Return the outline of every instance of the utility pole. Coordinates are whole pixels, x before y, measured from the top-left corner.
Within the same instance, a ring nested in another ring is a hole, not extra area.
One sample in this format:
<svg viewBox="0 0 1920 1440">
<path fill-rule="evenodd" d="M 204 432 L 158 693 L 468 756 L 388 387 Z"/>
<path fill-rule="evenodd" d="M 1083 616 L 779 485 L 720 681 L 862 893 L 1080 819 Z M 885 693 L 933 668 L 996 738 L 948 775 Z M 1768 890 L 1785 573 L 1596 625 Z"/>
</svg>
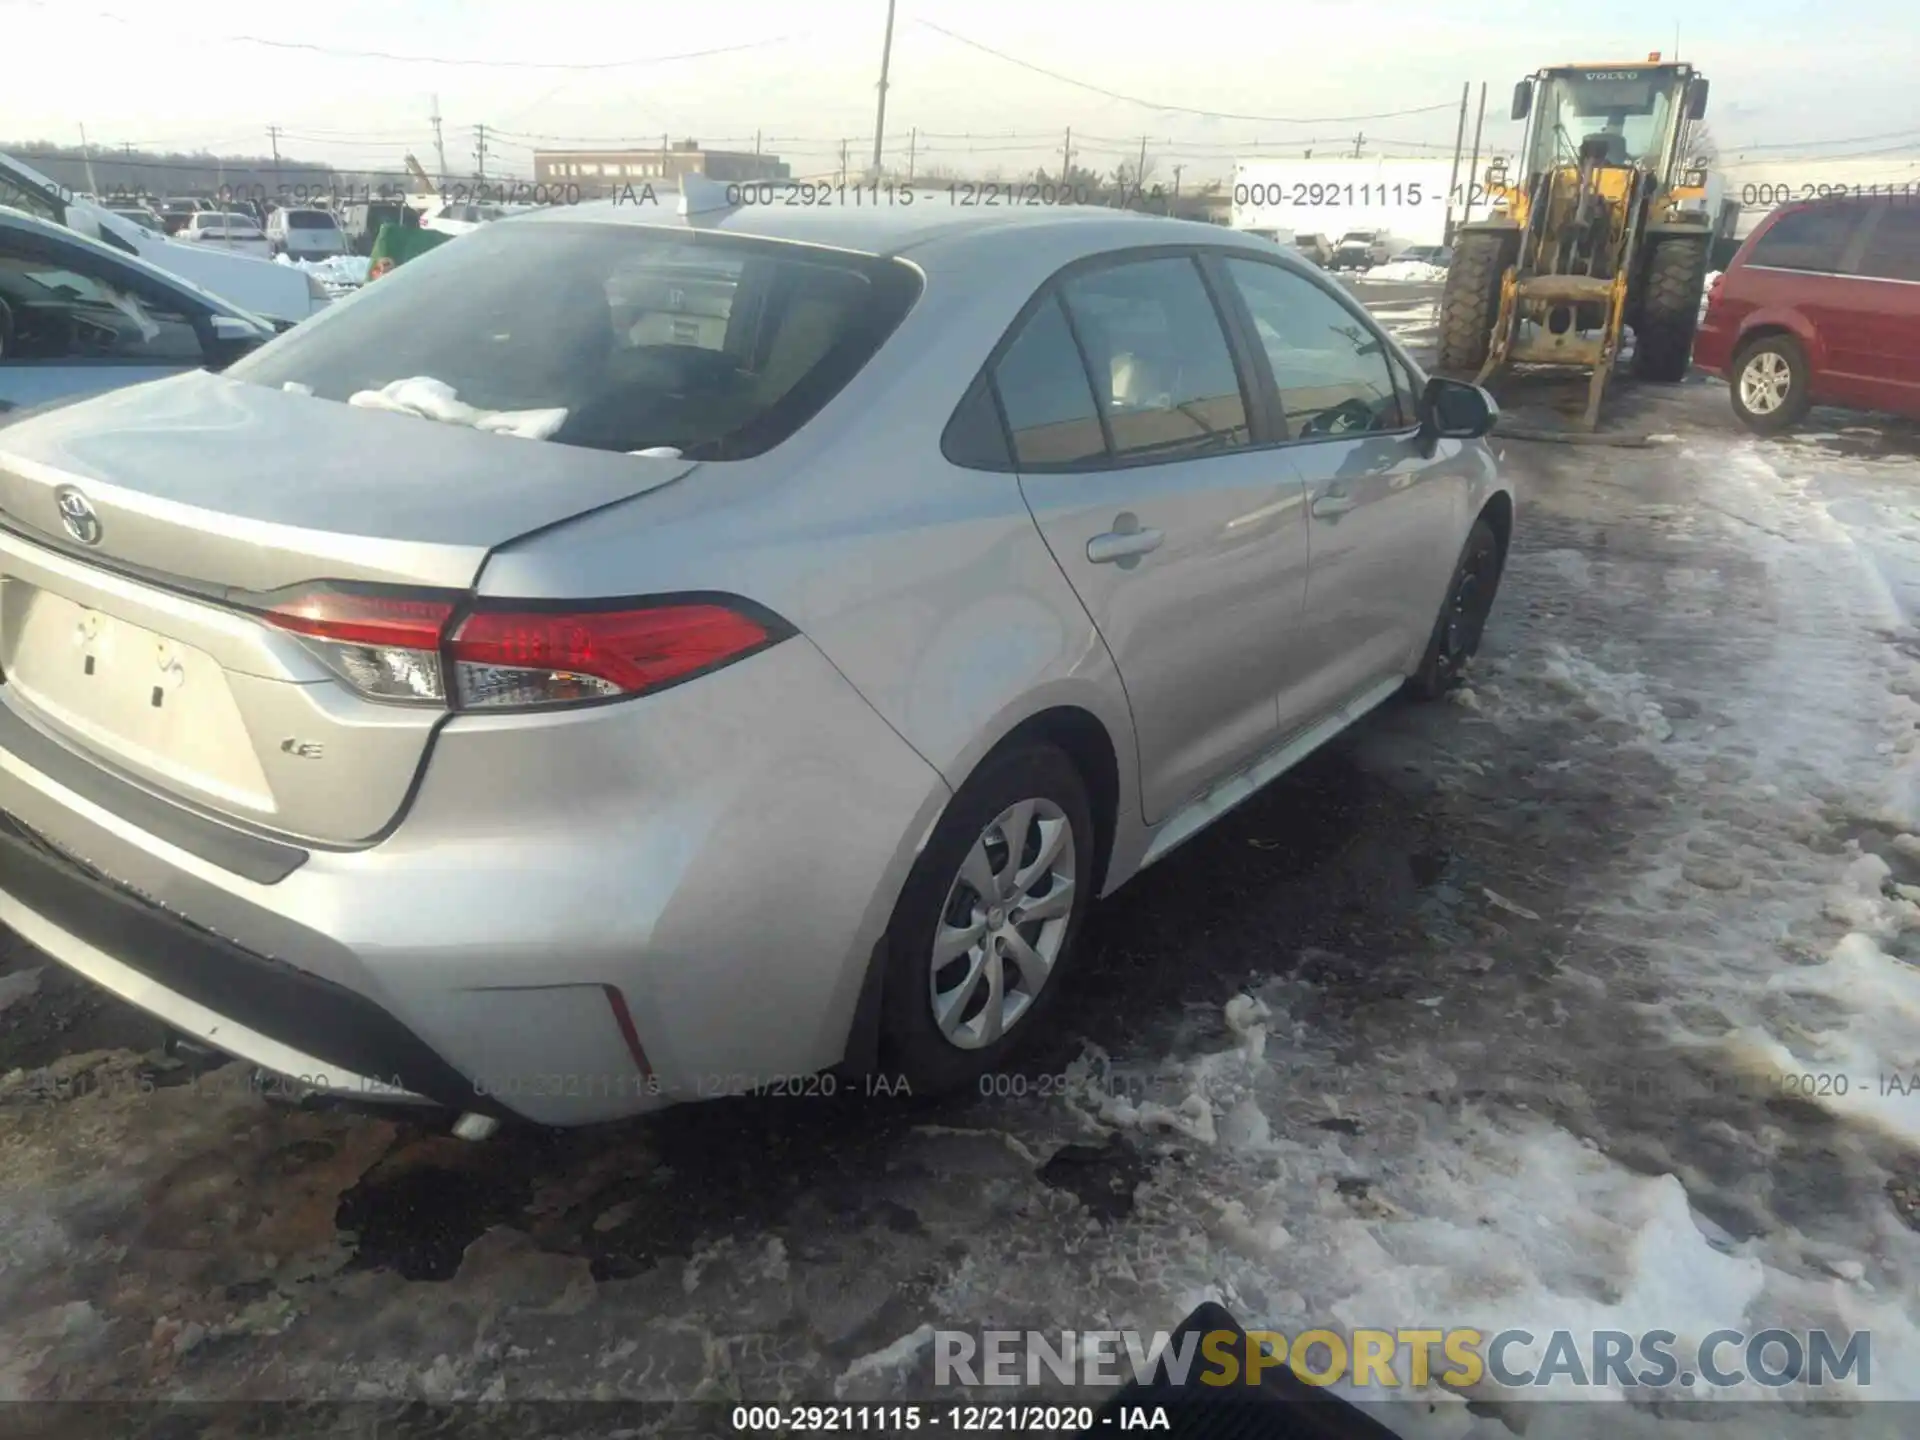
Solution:
<svg viewBox="0 0 1920 1440">
<path fill-rule="evenodd" d="M 486 178 L 485 166 L 488 147 L 486 136 L 487 126 L 482 122 L 474 127 L 476 142 L 474 153 L 477 163 L 477 178 L 484 182 Z"/>
<path fill-rule="evenodd" d="M 1065 132 L 1065 140 L 1063 146 L 1063 164 L 1061 184 L 1063 189 L 1069 187 L 1071 183 L 1072 158 L 1073 152 L 1071 137 L 1071 127 L 1067 126 Z"/>
<path fill-rule="evenodd" d="M 83 123 L 79 127 L 85 161 L 89 189 L 96 198 L 100 195 L 95 177 L 90 147 Z"/>
<path fill-rule="evenodd" d="M 884 138 L 887 93 L 889 85 L 890 58 L 895 16 L 896 0 L 888 0 L 882 58 L 880 72 L 872 163 L 873 178 L 877 179 L 881 172 Z"/>
<path fill-rule="evenodd" d="M 1172 167 L 1174 179 L 1173 200 L 1177 201 L 1181 192 L 1181 176 L 1184 168 L 1184 164 L 1176 164 Z"/>
<path fill-rule="evenodd" d="M 848 172 L 848 163 L 849 141 L 843 138 L 840 143 L 840 160 L 838 182 L 842 187 L 846 183 Z"/>
<path fill-rule="evenodd" d="M 432 113 L 430 118 L 434 136 L 434 142 L 438 167 L 438 180 L 443 189 L 447 178 L 447 168 L 442 129 L 442 121 L 437 94 L 432 97 L 433 101 Z"/>
<path fill-rule="evenodd" d="M 1449 185 L 1446 211 L 1443 223 L 1443 244 L 1451 246 L 1453 240 L 1454 228 L 1453 213 L 1454 199 L 1459 187 L 1459 170 L 1464 151 L 1465 133 L 1471 86 L 1469 81 L 1464 82 L 1457 127 L 1455 148 Z"/>
<path fill-rule="evenodd" d="M 1144 195 L 1144 180 L 1148 137 L 1143 135 L 1134 177 L 1133 189 L 1137 195 Z"/>
<path fill-rule="evenodd" d="M 273 171 L 276 187 L 276 195 L 280 194 L 280 185 L 281 165 L 278 147 L 278 138 L 281 131 L 280 127 L 276 125 L 269 125 L 266 130 L 269 136 L 273 159 Z"/>
<path fill-rule="evenodd" d="M 758 129 L 756 129 L 754 145 L 754 153 L 757 159 L 761 155 L 762 151 L 762 132 Z"/>
<path fill-rule="evenodd" d="M 914 177 L 917 147 L 917 127 L 912 127 L 910 131 L 906 179 L 910 185 Z"/>
<path fill-rule="evenodd" d="M 1480 87 L 1478 116 L 1476 120 L 1471 159 L 1469 165 L 1466 200 L 1462 223 L 1470 223 L 1472 216 L 1474 184 L 1478 169 L 1487 97 L 1487 84 L 1483 81 Z"/>
<path fill-rule="evenodd" d="M 1362 151 L 1365 138 L 1363 131 L 1356 136 L 1352 158 L 1358 159 L 1362 157 Z"/>
</svg>

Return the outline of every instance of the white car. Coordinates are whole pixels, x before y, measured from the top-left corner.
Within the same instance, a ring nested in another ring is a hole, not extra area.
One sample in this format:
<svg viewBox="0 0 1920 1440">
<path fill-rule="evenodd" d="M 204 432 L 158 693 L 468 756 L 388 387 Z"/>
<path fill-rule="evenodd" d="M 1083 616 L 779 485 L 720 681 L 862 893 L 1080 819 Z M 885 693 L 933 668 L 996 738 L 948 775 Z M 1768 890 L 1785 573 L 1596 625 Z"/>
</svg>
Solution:
<svg viewBox="0 0 1920 1440">
<path fill-rule="evenodd" d="M 215 211 L 195 214 L 179 234 L 179 241 L 191 244 L 213 245 L 242 254 L 270 260 L 274 251 L 266 234 L 252 217 L 240 213 Z"/>
<path fill-rule="evenodd" d="M 1328 267 L 1335 270 L 1352 269 L 1362 270 L 1386 263 L 1395 251 L 1390 237 L 1386 231 L 1351 231 L 1341 236 Z"/>
<path fill-rule="evenodd" d="M 348 254 L 351 246 L 334 216 L 326 210 L 314 208 L 280 208 L 268 216 L 265 233 L 274 254 L 287 254 L 292 260 L 323 260 Z"/>
<path fill-rule="evenodd" d="M 244 311 L 265 318 L 282 330 L 325 308 L 331 300 L 321 282 L 295 267 L 279 265 L 213 245 L 186 243 L 156 233 L 76 196 L 72 191 L 9 156 L 0 153 L 0 206 L 19 210 L 98 241 L 181 278 Z"/>
<path fill-rule="evenodd" d="M 469 233 L 483 224 L 503 218 L 506 212 L 500 207 L 461 202 L 448 202 L 428 211 L 422 222 L 422 228 L 455 235 Z"/>
</svg>

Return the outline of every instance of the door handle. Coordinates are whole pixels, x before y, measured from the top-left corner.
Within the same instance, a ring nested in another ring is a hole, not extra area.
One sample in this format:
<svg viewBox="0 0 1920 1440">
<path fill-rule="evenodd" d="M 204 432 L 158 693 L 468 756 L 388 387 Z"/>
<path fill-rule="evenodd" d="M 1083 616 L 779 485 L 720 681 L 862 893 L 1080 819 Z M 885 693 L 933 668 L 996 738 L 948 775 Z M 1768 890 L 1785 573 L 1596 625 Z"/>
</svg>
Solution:
<svg viewBox="0 0 1920 1440">
<path fill-rule="evenodd" d="M 1330 492 L 1314 498 L 1309 511 L 1314 518 L 1335 521 L 1358 506 L 1360 502 L 1348 492 Z"/>
<path fill-rule="evenodd" d="M 1165 539 L 1162 531 L 1150 527 L 1128 530 L 1116 530 L 1091 537 L 1086 546 L 1087 559 L 1092 563 L 1099 564 L 1120 562 L 1124 568 L 1127 563 L 1158 549 Z"/>
</svg>

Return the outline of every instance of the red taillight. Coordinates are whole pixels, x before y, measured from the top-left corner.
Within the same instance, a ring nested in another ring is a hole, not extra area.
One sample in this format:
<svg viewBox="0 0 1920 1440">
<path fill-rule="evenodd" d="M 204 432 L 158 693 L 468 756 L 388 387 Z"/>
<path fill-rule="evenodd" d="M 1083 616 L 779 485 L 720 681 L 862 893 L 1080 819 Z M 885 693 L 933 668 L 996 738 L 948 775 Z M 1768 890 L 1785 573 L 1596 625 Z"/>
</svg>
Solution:
<svg viewBox="0 0 1920 1440">
<path fill-rule="evenodd" d="M 466 618 L 446 649 L 455 666 L 457 700 L 465 708 L 561 703 L 636 694 L 677 682 L 763 647 L 775 637 L 765 624 L 723 604 L 691 603 L 616 610 L 565 612 L 481 610 Z"/>
<path fill-rule="evenodd" d="M 319 590 L 268 607 L 265 618 L 279 628 L 325 640 L 375 646 L 388 645 L 435 650 L 454 607 L 450 602 L 389 595 Z"/>
<path fill-rule="evenodd" d="M 599 609 L 519 608 L 497 601 L 472 611 L 448 634 L 457 606 L 448 598 L 319 586 L 286 599 L 269 599 L 259 612 L 267 623 L 298 636 L 309 651 L 362 694 L 378 700 L 452 705 L 461 709 L 562 705 L 634 696 L 666 686 L 742 658 L 782 637 L 779 622 L 716 599 Z"/>
</svg>

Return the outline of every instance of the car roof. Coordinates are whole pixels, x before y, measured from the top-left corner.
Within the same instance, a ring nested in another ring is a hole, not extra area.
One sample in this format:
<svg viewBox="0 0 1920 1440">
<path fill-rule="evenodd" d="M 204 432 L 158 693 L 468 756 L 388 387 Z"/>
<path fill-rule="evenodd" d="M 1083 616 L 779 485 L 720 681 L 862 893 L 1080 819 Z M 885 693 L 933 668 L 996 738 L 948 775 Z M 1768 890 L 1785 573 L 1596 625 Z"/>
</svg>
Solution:
<svg viewBox="0 0 1920 1440">
<path fill-rule="evenodd" d="M 186 294 L 220 313 L 247 320 L 270 332 L 272 327 L 269 323 L 178 276 L 141 258 L 104 244 L 87 235 L 23 212 L 0 206 L 0 236 L 9 231 L 36 236 L 83 250 L 92 251 L 122 267 L 141 273 L 145 278 Z"/>
<path fill-rule="evenodd" d="M 653 203 L 612 200 L 551 207 L 495 222 L 513 225 L 583 222 L 722 234 L 792 243 L 881 258 L 910 256 L 916 262 L 953 263 L 975 252 L 997 251 L 1009 242 L 1031 241 L 1052 251 L 1091 255 L 1110 250 L 1161 245 L 1205 245 L 1246 250 L 1307 269 L 1271 242 L 1225 226 L 1177 219 L 1114 207 L 1082 205 L 1016 205 L 1001 207 L 950 203 L 946 188 L 918 191 L 912 204 L 743 205 L 689 217 L 678 214 L 679 192 L 655 190 Z"/>
</svg>

